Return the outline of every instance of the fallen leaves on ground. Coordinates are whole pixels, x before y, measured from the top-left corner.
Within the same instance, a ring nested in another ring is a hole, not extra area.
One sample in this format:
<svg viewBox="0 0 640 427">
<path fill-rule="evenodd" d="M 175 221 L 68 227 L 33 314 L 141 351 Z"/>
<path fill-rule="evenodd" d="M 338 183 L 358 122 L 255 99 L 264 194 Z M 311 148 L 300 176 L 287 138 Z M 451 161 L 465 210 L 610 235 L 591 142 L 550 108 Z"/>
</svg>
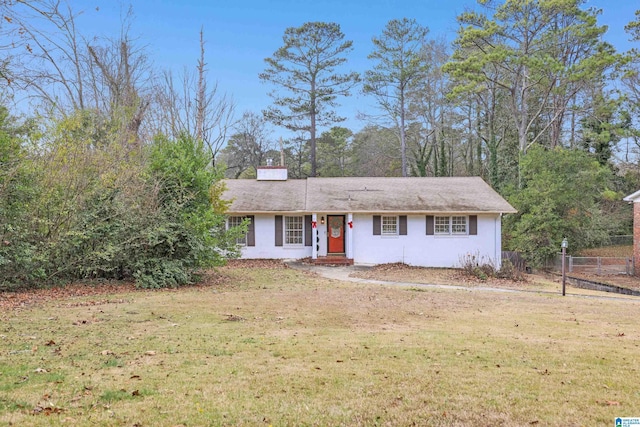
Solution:
<svg viewBox="0 0 640 427">
<path fill-rule="evenodd" d="M 401 263 L 389 263 L 374 266 L 366 270 L 353 272 L 350 276 L 360 278 L 377 280 L 427 284 L 453 285 L 464 286 L 483 286 L 516 288 L 526 285 L 526 281 L 515 282 L 511 280 L 505 279 L 492 278 L 484 280 L 464 274 L 461 270 L 452 268 L 433 268 L 413 266 Z"/>
<path fill-rule="evenodd" d="M 226 268 L 250 268 L 273 269 L 283 269 L 290 268 L 282 260 L 272 259 L 235 259 L 227 261 Z"/>
<path fill-rule="evenodd" d="M 0 311 L 13 310 L 27 307 L 50 301 L 61 300 L 76 297 L 100 296 L 106 294 L 123 293 L 136 291 L 135 285 L 129 282 L 123 283 L 103 283 L 98 285 L 92 284 L 71 284 L 64 286 L 59 286 L 48 288 L 27 290 L 23 290 L 15 292 L 0 292 Z"/>
<path fill-rule="evenodd" d="M 152 290 L 137 288 L 133 282 L 115 282 L 87 283 L 76 283 L 46 288 L 0 292 L 0 312 L 4 312 L 21 309 L 52 301 L 64 301 L 63 307 L 71 307 L 90 306 L 117 303 L 124 303 L 128 301 L 120 298 L 98 298 L 105 295 L 138 292 L 151 292 Z M 228 285 L 230 278 L 215 268 L 202 272 L 201 282 L 181 288 L 189 287 L 194 288 Z M 69 299 L 92 297 L 96 299 L 75 301 Z M 154 291 L 175 291 L 175 289 L 160 289 Z M 86 320 L 77 324 L 87 324 Z"/>
<path fill-rule="evenodd" d="M 32 411 L 33 414 L 42 414 L 48 416 L 54 414 L 58 414 L 63 413 L 64 409 L 58 407 L 52 406 L 36 406 Z"/>
</svg>

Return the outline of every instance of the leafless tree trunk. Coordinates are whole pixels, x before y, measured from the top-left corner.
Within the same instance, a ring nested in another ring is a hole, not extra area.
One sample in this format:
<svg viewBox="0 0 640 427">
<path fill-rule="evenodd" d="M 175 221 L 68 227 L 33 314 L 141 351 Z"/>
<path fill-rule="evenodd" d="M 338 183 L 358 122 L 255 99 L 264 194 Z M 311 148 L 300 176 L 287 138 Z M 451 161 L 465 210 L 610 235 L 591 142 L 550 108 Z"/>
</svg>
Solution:
<svg viewBox="0 0 640 427">
<path fill-rule="evenodd" d="M 228 135 L 234 124 L 234 114 L 235 106 L 231 97 L 219 93 L 217 81 L 212 85 L 208 85 L 205 57 L 205 45 L 203 31 L 200 31 L 200 56 L 195 73 L 185 70 L 179 81 L 170 70 L 164 73 L 154 100 L 154 114 L 153 123 L 155 131 L 175 138 L 184 132 L 196 139 L 202 140 L 209 151 L 212 164 L 214 164 L 227 139 Z"/>
<path fill-rule="evenodd" d="M 201 28 L 200 35 L 200 57 L 197 68 L 198 76 L 196 106 L 196 112 L 195 135 L 196 139 L 202 140 L 204 135 L 204 127 L 206 108 L 205 104 L 206 88 L 206 83 L 205 76 L 206 72 L 205 65 L 205 55 L 203 31 Z"/>
<path fill-rule="evenodd" d="M 102 82 L 105 90 L 102 108 L 117 125 L 120 130 L 120 137 L 123 142 L 137 147 L 141 143 L 140 130 L 150 103 L 150 94 L 145 89 L 149 76 L 146 58 L 141 52 L 132 48 L 132 43 L 125 34 L 120 40 L 107 47 L 87 46 L 92 62 L 92 72 L 99 71 L 99 78 L 92 80 Z M 101 85 L 95 84 L 96 89 L 100 89 Z"/>
</svg>

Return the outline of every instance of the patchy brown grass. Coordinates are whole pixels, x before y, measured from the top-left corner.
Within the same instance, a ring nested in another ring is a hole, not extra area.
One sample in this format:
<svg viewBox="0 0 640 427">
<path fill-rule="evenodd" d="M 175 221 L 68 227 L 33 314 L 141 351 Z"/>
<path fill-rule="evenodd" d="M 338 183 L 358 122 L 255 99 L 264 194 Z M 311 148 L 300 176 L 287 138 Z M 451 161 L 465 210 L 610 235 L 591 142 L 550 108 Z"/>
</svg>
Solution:
<svg viewBox="0 0 640 427">
<path fill-rule="evenodd" d="M 609 425 L 616 416 L 640 413 L 637 383 L 639 361 L 640 327 L 634 314 L 640 307 L 640 301 L 625 299 L 566 298 L 534 293 L 509 294 L 427 288 L 405 288 L 343 283 L 287 268 L 251 268 L 232 266 L 219 269 L 228 281 L 170 291 L 142 292 L 123 289 L 101 296 L 101 305 L 83 304 L 95 300 L 95 296 L 60 298 L 1 313 L 0 331 L 0 425 L 221 426 L 317 425 L 356 426 L 393 425 L 456 426 Z"/>
</svg>

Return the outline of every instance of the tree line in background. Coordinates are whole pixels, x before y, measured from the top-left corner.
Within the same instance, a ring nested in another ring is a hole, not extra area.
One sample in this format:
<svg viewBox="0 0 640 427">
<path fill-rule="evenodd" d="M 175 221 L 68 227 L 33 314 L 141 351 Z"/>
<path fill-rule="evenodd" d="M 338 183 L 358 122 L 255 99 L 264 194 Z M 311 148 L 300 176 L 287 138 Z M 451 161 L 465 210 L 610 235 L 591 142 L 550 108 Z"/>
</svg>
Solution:
<svg viewBox="0 0 640 427">
<path fill-rule="evenodd" d="M 373 42 L 370 68 L 361 73 L 346 70 L 352 46 L 336 23 L 313 22 L 285 30 L 282 46 L 269 58 L 259 78 L 271 86 L 272 105 L 263 112 L 248 111 L 236 116 L 233 102 L 207 74 L 204 35 L 200 33 L 200 55 L 193 68 L 180 75 L 154 70 L 144 49 L 130 36 L 131 14 L 126 14 L 118 38 L 100 39 L 77 32 L 76 12 L 60 0 L 0 1 L 2 39 L 8 42 L 0 48 L 0 279 L 1 288 L 82 279 L 134 278 L 143 287 L 175 286 L 193 281 L 199 267 L 219 264 L 237 252 L 234 241 L 242 229 L 225 231 L 221 178 L 252 178 L 258 165 L 284 157 L 290 176 L 482 176 L 520 211 L 504 219 L 505 247 L 524 252 L 532 264 L 541 264 L 556 251 L 563 237 L 569 237 L 574 249 L 603 243 L 609 235 L 629 233 L 632 214 L 620 198 L 640 188 L 638 123 L 640 55 L 637 50 L 618 52 L 601 38 L 605 29 L 597 24 L 598 11 L 584 8 L 584 0 L 527 0 L 483 1 L 478 12 L 465 12 L 458 17 L 460 28 L 453 44 L 428 37 L 428 28 L 411 19 L 391 20 Z M 334 112 L 340 98 L 357 91 L 366 94 L 376 108 L 362 118 L 365 126 L 358 131 L 339 126 L 344 119 Z M 640 12 L 626 27 L 631 41 L 640 41 Z M 295 137 L 274 141 L 271 125 L 289 129 Z M 28 99 L 28 113 L 10 110 L 13 98 Z"/>
</svg>

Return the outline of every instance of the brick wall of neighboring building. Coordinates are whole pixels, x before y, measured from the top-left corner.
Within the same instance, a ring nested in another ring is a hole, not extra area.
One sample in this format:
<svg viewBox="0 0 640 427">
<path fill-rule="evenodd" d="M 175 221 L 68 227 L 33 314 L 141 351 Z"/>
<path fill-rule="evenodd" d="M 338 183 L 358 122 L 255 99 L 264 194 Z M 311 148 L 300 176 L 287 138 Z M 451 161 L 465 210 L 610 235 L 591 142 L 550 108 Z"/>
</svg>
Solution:
<svg viewBox="0 0 640 427">
<path fill-rule="evenodd" d="M 640 276 L 640 201 L 636 201 L 638 202 L 633 203 L 634 207 L 633 212 L 633 234 L 634 248 L 633 252 L 634 258 L 634 272 L 635 276 Z"/>
</svg>

